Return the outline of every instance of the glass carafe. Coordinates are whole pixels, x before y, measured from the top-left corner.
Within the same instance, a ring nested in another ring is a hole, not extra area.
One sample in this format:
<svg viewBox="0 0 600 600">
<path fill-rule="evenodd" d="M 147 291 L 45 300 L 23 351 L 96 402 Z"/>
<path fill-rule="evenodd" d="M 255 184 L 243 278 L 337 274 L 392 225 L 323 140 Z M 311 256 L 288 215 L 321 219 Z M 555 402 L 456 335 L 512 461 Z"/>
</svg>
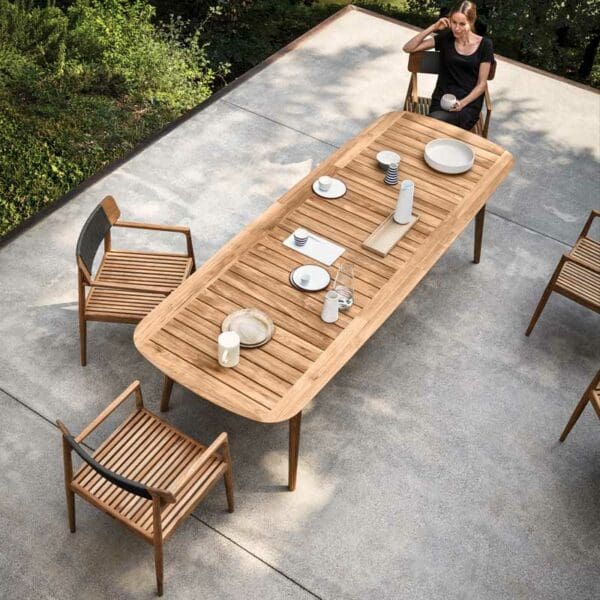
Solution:
<svg viewBox="0 0 600 600">
<path fill-rule="evenodd" d="M 338 294 L 338 304 L 340 310 L 348 310 L 353 304 L 354 282 L 354 266 L 350 263 L 343 263 L 339 266 L 334 283 L 334 289 Z"/>
</svg>

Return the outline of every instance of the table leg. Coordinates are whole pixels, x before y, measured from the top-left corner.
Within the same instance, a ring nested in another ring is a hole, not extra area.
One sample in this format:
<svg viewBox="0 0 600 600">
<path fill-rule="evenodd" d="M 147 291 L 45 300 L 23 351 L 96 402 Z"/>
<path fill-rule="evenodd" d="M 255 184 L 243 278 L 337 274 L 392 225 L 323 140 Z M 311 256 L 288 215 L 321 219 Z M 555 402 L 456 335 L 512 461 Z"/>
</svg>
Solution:
<svg viewBox="0 0 600 600">
<path fill-rule="evenodd" d="M 302 413 L 301 411 L 289 420 L 289 456 L 288 479 L 288 491 L 294 491 L 296 486 L 296 482 L 298 461 L 300 436 L 301 417 Z"/>
<path fill-rule="evenodd" d="M 475 227 L 474 250 L 474 263 L 477 264 L 480 262 L 481 251 L 483 235 L 484 223 L 485 217 L 486 205 L 484 205 L 477 214 L 475 218 Z"/>
<path fill-rule="evenodd" d="M 164 379 L 163 388 L 160 405 L 161 412 L 165 412 L 169 410 L 169 405 L 170 397 L 174 381 L 172 379 L 165 375 Z"/>
</svg>

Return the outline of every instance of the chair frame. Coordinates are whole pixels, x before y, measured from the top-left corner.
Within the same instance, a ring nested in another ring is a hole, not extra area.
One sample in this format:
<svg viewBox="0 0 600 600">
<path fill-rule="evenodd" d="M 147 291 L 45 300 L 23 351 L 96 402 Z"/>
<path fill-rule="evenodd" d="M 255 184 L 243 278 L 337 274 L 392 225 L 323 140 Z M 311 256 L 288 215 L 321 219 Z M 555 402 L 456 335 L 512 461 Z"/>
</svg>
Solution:
<svg viewBox="0 0 600 600">
<path fill-rule="evenodd" d="M 600 276 L 600 269 L 572 255 L 572 249 L 569 253 L 565 253 L 561 258 L 535 309 L 525 335 L 529 336 L 533 330 L 552 292 L 556 292 L 596 312 L 600 312 L 600 301 L 594 304 L 569 290 L 562 287 L 556 282 L 564 265 L 569 262 L 577 265 L 587 270 L 591 276 Z M 600 211 L 596 210 L 592 210 L 576 242 L 575 247 L 580 240 L 587 238 L 593 222 L 596 217 L 600 217 Z"/>
<path fill-rule="evenodd" d="M 223 474 L 225 485 L 228 509 L 230 513 L 234 511 L 233 478 L 230 450 L 227 433 L 222 432 L 199 456 L 189 463 L 186 467 L 167 488 L 155 488 L 123 477 L 98 463 L 79 445 L 124 402 L 131 396 L 135 395 L 136 412 L 144 410 L 144 406 L 140 382 L 136 380 L 121 394 L 114 400 L 76 436 L 72 436 L 62 421 L 58 420 L 57 424 L 63 435 L 62 440 L 65 490 L 70 531 L 74 533 L 76 529 L 75 504 L 75 493 L 102 511 L 119 520 L 129 529 L 154 546 L 155 569 L 158 595 L 163 596 L 163 544 L 177 527 L 198 505 L 214 485 L 209 486 L 188 510 L 177 516 L 176 524 L 170 529 L 169 535 L 163 536 L 161 516 L 163 508 L 169 504 L 175 503 L 184 488 L 202 468 L 211 457 L 216 456 L 226 464 L 226 469 Z M 153 531 L 153 539 L 145 536 L 128 524 L 126 520 L 112 514 L 96 499 L 87 495 L 72 484 L 74 479 L 72 457 L 74 450 L 87 464 L 103 477 L 123 489 L 136 495 L 146 497 L 152 501 Z M 181 432 L 160 419 L 165 424 L 173 431 L 185 437 Z"/>
<path fill-rule="evenodd" d="M 77 266 L 78 311 L 80 338 L 80 357 L 82 366 L 87 365 L 87 321 L 95 321 L 129 323 L 137 323 L 141 319 L 122 314 L 97 318 L 86 314 L 86 303 L 87 295 L 86 288 L 94 288 L 141 293 L 159 294 L 166 297 L 174 290 L 170 287 L 155 285 L 135 285 L 124 283 L 115 283 L 104 281 L 99 281 L 93 277 L 79 252 L 79 242 L 76 254 Z M 167 256 L 184 256 L 191 259 L 191 267 L 184 277 L 195 271 L 195 260 L 190 228 L 187 227 L 125 221 L 120 219 L 120 211 L 113 196 L 106 196 L 99 205 L 104 212 L 110 226 L 103 239 L 104 249 L 104 257 L 112 250 L 111 231 L 113 227 L 169 232 L 185 235 L 187 250 L 186 254 L 171 253 Z M 87 221 L 80 235 L 80 242 L 86 230 Z"/>
<path fill-rule="evenodd" d="M 586 389 L 580 400 L 574 410 L 560 437 L 560 442 L 564 442 L 569 433 L 579 418 L 587 404 L 591 403 L 600 421 L 600 369 L 590 384 Z"/>
<path fill-rule="evenodd" d="M 431 98 L 420 98 L 418 94 L 418 73 L 425 74 L 439 75 L 439 52 L 430 50 L 409 53 L 408 68 L 411 74 L 404 102 L 404 110 L 414 112 L 413 106 L 426 106 L 428 115 Z M 477 123 L 471 131 L 487 139 L 492 109 L 492 104 L 487 82 L 484 91 L 484 101 L 486 108 L 484 119 L 482 110 Z M 486 206 L 484 205 L 475 217 L 474 248 L 474 264 L 480 264 Z M 494 80 L 496 69 L 495 60 L 491 65 L 488 81 Z"/>
</svg>

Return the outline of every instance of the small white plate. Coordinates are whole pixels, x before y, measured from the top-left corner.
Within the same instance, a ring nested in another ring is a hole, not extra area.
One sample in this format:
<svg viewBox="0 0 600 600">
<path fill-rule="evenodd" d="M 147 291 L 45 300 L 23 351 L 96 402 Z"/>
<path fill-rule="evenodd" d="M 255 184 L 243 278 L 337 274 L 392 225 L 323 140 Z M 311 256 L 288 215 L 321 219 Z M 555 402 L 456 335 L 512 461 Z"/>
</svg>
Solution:
<svg viewBox="0 0 600 600">
<path fill-rule="evenodd" d="M 380 152 L 375 156 L 381 169 L 387 169 L 390 164 L 394 163 L 399 164 L 401 159 L 400 155 L 395 152 L 386 150 Z"/>
<path fill-rule="evenodd" d="M 303 265 L 293 270 L 291 274 L 292 283 L 299 288 L 306 291 L 319 291 L 327 287 L 331 279 L 328 271 L 322 267 L 315 265 Z M 301 281 L 302 275 L 309 275 L 310 278 L 308 284 L 304 285 Z"/>
<path fill-rule="evenodd" d="M 474 163 L 474 153 L 470 146 L 463 142 L 453 139 L 441 138 L 430 142 L 425 146 L 424 155 L 425 162 L 433 169 L 440 172 L 450 174 L 456 174 L 463 173 L 471 169 Z"/>
<path fill-rule="evenodd" d="M 333 199 L 339 198 L 343 196 L 346 192 L 346 186 L 344 182 L 333 177 L 331 185 L 327 191 L 321 190 L 319 187 L 318 180 L 315 181 L 312 186 L 314 193 L 324 198 Z"/>
</svg>

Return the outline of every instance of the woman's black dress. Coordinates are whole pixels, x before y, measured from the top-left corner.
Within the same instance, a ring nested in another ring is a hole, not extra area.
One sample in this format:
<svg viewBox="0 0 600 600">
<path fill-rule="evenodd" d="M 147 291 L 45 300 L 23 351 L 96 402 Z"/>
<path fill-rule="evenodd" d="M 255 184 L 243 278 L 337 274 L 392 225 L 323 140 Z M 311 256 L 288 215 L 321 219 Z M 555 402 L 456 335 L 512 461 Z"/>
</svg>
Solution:
<svg viewBox="0 0 600 600">
<path fill-rule="evenodd" d="M 478 48 L 472 55 L 462 55 L 457 52 L 455 46 L 455 39 L 452 31 L 446 30 L 435 36 L 435 50 L 440 53 L 441 69 L 435 89 L 433 93 L 430 113 L 442 110 L 440 104 L 441 97 L 445 94 L 453 94 L 460 100 L 468 95 L 477 84 L 480 64 L 494 61 L 493 48 L 491 38 L 483 37 Z M 456 118 L 451 120 L 464 129 L 470 130 L 476 123 L 482 108 L 483 94 L 459 111 L 450 113 Z"/>
</svg>

